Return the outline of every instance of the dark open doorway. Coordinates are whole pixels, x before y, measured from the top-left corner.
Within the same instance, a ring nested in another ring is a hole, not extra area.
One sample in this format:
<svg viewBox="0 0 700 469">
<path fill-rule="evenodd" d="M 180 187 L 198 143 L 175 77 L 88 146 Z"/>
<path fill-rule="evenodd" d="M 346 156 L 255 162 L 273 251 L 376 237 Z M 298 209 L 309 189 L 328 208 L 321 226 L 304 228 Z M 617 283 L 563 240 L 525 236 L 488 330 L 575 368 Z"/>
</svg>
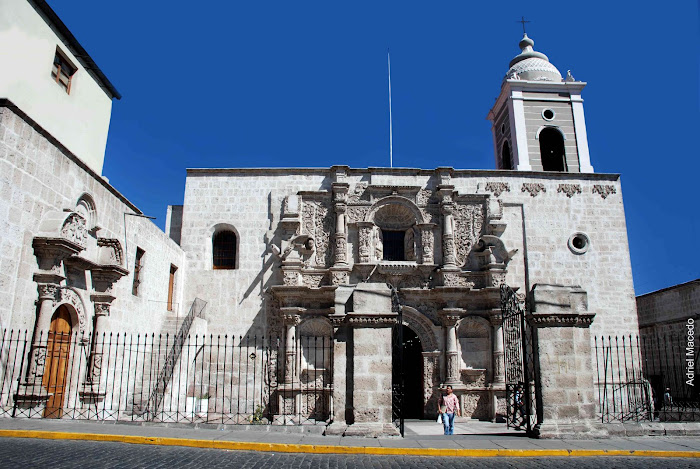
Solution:
<svg viewBox="0 0 700 469">
<path fill-rule="evenodd" d="M 404 383 L 404 403 L 403 410 L 404 418 L 411 419 L 418 419 L 423 418 L 424 399 L 423 398 L 423 367 L 422 346 L 420 340 L 415 332 L 404 324 L 403 329 L 403 361 Z"/>
</svg>

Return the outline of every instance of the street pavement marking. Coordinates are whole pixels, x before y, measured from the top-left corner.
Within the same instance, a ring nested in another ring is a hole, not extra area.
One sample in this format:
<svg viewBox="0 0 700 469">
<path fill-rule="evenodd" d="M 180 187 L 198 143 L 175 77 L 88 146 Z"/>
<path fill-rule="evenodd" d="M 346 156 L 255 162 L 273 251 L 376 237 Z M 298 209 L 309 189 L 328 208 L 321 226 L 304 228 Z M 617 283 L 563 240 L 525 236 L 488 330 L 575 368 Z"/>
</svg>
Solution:
<svg viewBox="0 0 700 469">
<path fill-rule="evenodd" d="M 687 458 L 700 458 L 700 451 L 640 450 L 606 450 L 566 449 L 457 449 L 435 448 L 396 448 L 390 447 L 315 445 L 225 441 L 221 440 L 205 440 L 124 435 L 24 430 L 0 430 L 0 437 L 9 438 L 33 438 L 59 440 L 101 441 L 140 444 L 248 451 L 295 453 L 386 455 L 437 456 L 446 457 L 514 457 L 573 456 L 577 457 L 590 456 L 631 456 Z"/>
</svg>

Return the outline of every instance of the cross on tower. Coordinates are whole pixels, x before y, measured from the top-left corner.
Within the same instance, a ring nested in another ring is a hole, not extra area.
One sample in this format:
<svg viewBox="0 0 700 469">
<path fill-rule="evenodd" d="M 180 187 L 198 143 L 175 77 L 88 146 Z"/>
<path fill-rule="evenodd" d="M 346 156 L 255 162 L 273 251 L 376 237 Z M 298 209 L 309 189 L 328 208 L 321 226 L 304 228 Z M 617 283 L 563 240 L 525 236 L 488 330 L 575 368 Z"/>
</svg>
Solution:
<svg viewBox="0 0 700 469">
<path fill-rule="evenodd" d="M 515 21 L 521 23 L 522 23 L 523 31 L 524 34 L 526 34 L 525 25 L 525 23 L 529 23 L 532 21 L 528 21 L 524 20 L 524 15 L 523 17 L 522 15 L 521 20 Z"/>
</svg>

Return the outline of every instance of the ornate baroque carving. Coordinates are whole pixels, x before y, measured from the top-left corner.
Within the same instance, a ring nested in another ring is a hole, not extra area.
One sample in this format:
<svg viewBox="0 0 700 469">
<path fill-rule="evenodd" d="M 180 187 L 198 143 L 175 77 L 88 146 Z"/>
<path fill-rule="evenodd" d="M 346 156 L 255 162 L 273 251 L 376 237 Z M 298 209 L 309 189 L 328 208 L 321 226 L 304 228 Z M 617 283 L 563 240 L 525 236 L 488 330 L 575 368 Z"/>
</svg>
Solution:
<svg viewBox="0 0 700 469">
<path fill-rule="evenodd" d="M 434 192 L 430 190 L 424 189 L 420 189 L 416 196 L 416 204 L 420 206 L 424 206 L 428 204 L 431 198 L 434 197 Z"/>
<path fill-rule="evenodd" d="M 359 257 L 361 263 L 367 263 L 371 262 L 372 248 L 372 226 L 361 226 L 359 230 Z"/>
<path fill-rule="evenodd" d="M 325 274 L 302 274 L 302 284 L 307 287 L 312 288 L 317 288 L 321 286 L 323 279 Z"/>
<path fill-rule="evenodd" d="M 364 220 L 366 216 L 370 209 L 370 206 L 351 206 L 347 208 L 347 215 L 349 223 L 355 223 Z"/>
<path fill-rule="evenodd" d="M 593 194 L 598 193 L 604 199 L 605 199 L 611 194 L 616 194 L 616 190 L 614 186 L 610 185 L 593 185 L 592 192 Z"/>
<path fill-rule="evenodd" d="M 96 317 L 97 316 L 109 316 L 110 312 L 110 304 L 108 303 L 104 303 L 100 302 L 94 304 L 94 309 Z"/>
<path fill-rule="evenodd" d="M 466 261 L 468 254 L 481 235 L 484 219 L 484 208 L 482 204 L 468 205 L 463 205 L 457 204 L 454 211 L 455 227 L 455 233 L 456 261 L 458 265 L 463 265 Z"/>
<path fill-rule="evenodd" d="M 580 327 L 589 327 L 596 315 L 592 313 L 579 314 L 573 313 L 575 314 L 533 314 L 530 319 L 532 323 L 541 326 L 557 326 Z"/>
<path fill-rule="evenodd" d="M 333 219 L 331 211 L 320 201 L 311 201 L 303 200 L 303 213 L 302 211 L 304 233 L 314 238 L 316 253 L 315 259 L 317 264 L 321 266 L 328 266 L 331 261 L 330 237 L 333 226 Z"/>
<path fill-rule="evenodd" d="M 532 197 L 536 197 L 540 192 L 546 192 L 546 189 L 543 183 L 523 183 L 521 190 L 521 192 L 528 192 Z"/>
<path fill-rule="evenodd" d="M 421 232 L 422 261 L 423 264 L 434 264 L 434 237 L 432 229 L 422 229 Z"/>
<path fill-rule="evenodd" d="M 368 183 L 364 182 L 360 182 L 355 185 L 353 189 L 348 195 L 348 203 L 359 203 L 363 197 L 368 186 Z"/>
<path fill-rule="evenodd" d="M 333 271 L 331 280 L 333 285 L 347 284 L 348 282 L 348 272 L 344 271 Z"/>
<path fill-rule="evenodd" d="M 283 281 L 284 285 L 290 286 L 294 286 L 298 285 L 299 272 L 295 271 L 284 271 L 283 276 Z"/>
<path fill-rule="evenodd" d="M 85 219 L 77 213 L 71 213 L 66 219 L 61 229 L 60 235 L 62 239 L 66 239 L 74 243 L 83 248 L 85 248 L 88 234 Z"/>
<path fill-rule="evenodd" d="M 51 300 L 56 301 L 56 294 L 59 288 L 57 285 L 51 284 L 38 284 L 39 298 L 42 300 Z"/>
<path fill-rule="evenodd" d="M 78 317 L 78 322 L 79 328 L 78 332 L 82 335 L 86 334 L 87 324 L 85 310 L 80 296 L 74 291 L 68 288 L 61 288 L 54 302 L 54 309 L 61 304 L 67 303 L 71 305 L 75 311 Z"/>
<path fill-rule="evenodd" d="M 485 186 L 485 190 L 493 193 L 497 198 L 504 192 L 510 192 L 510 187 L 508 183 L 504 182 L 487 182 Z"/>
<path fill-rule="evenodd" d="M 578 194 L 582 193 L 580 184 L 559 184 L 557 190 L 558 193 L 565 193 L 568 198 L 572 198 L 574 194 Z"/>
<path fill-rule="evenodd" d="M 390 229 L 403 230 L 407 229 L 417 222 L 417 221 L 412 211 L 407 207 L 398 203 L 389 203 L 379 208 L 374 215 L 374 221 L 377 226 L 386 229 Z"/>
<path fill-rule="evenodd" d="M 30 367 L 30 372 L 31 378 L 39 378 L 43 375 L 47 352 L 46 347 L 42 346 L 35 346 L 32 352 L 32 358 L 34 365 L 33 367 Z M 33 381 L 30 378 L 29 381 Z"/>
<path fill-rule="evenodd" d="M 335 259 L 336 263 L 347 263 L 347 241 L 345 235 L 336 235 L 335 244 Z"/>
<path fill-rule="evenodd" d="M 101 249 L 101 257 L 100 261 L 104 264 L 121 266 L 123 261 L 122 247 L 119 240 L 112 238 L 97 238 L 97 244 Z"/>
</svg>

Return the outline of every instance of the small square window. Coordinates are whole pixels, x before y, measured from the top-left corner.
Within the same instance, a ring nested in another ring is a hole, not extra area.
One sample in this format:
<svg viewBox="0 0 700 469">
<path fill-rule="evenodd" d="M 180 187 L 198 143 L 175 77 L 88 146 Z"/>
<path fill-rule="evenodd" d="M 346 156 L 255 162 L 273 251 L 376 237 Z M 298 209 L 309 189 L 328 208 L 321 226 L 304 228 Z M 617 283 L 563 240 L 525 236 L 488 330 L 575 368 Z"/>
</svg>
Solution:
<svg viewBox="0 0 700 469">
<path fill-rule="evenodd" d="M 78 68 L 74 66 L 59 49 L 57 49 L 55 55 L 51 75 L 54 80 L 70 95 L 70 92 L 72 79 Z"/>
</svg>

